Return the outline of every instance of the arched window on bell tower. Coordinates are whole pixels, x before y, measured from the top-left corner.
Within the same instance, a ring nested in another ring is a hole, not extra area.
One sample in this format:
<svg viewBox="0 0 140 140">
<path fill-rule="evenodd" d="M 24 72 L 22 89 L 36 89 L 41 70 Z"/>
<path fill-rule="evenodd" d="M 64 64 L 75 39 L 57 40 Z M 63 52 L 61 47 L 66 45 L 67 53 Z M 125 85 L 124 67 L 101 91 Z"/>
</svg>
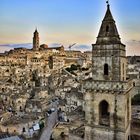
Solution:
<svg viewBox="0 0 140 140">
<path fill-rule="evenodd" d="M 106 29 L 107 34 L 109 31 L 109 26 L 107 24 Z"/>
<path fill-rule="evenodd" d="M 108 68 L 108 64 L 104 64 L 104 75 L 108 75 L 107 76 L 109 75 Z"/>
<path fill-rule="evenodd" d="M 110 116 L 109 109 L 109 105 L 107 101 L 104 100 L 100 102 L 99 107 L 99 124 L 102 125 L 109 126 L 110 124 Z"/>
</svg>

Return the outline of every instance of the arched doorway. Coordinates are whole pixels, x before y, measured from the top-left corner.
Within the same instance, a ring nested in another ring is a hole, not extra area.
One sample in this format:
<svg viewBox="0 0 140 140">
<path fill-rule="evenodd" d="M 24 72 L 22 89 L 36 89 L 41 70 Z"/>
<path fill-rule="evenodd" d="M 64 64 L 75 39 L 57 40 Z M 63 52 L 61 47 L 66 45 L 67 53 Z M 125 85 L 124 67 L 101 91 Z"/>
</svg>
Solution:
<svg viewBox="0 0 140 140">
<path fill-rule="evenodd" d="M 104 100 L 100 102 L 99 107 L 99 124 L 102 125 L 109 126 L 110 124 L 110 116 L 109 109 L 109 105 L 107 101 Z"/>
</svg>

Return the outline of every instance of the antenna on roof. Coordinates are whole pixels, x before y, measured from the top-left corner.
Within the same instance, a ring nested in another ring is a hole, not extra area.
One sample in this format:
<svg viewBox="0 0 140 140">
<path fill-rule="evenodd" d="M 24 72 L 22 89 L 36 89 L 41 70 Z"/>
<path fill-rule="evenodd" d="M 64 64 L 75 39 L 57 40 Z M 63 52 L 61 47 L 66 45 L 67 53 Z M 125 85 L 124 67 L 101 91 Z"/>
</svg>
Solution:
<svg viewBox="0 0 140 140">
<path fill-rule="evenodd" d="M 71 45 L 69 45 L 69 51 L 71 51 L 71 48 L 75 45 L 77 44 L 75 43 Z"/>
<path fill-rule="evenodd" d="M 106 1 L 107 5 L 108 7 L 109 5 L 109 0 Z"/>
<path fill-rule="evenodd" d="M 108 9 L 110 5 L 109 3 L 109 0 L 107 0 L 106 2 L 107 4 Z"/>
<path fill-rule="evenodd" d="M 37 31 L 37 27 L 36 25 L 35 31 Z"/>
</svg>

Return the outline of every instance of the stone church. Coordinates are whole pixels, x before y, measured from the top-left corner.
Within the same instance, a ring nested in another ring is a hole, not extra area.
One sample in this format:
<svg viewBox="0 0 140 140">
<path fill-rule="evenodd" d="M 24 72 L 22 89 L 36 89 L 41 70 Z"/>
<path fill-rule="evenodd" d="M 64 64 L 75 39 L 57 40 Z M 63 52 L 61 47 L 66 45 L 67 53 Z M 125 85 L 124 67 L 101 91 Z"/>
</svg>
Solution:
<svg viewBox="0 0 140 140">
<path fill-rule="evenodd" d="M 131 91 L 133 84 L 131 80 L 127 79 L 126 74 L 126 69 L 127 65 L 126 56 L 125 45 L 121 41 L 116 25 L 115 21 L 112 15 L 109 4 L 107 4 L 107 10 L 104 18 L 101 25 L 97 39 L 96 43 L 92 45 L 92 78 L 85 81 L 84 80 L 85 98 L 85 116 L 86 120 L 85 129 L 85 140 L 126 140 L 130 139 L 131 111 Z"/>
</svg>

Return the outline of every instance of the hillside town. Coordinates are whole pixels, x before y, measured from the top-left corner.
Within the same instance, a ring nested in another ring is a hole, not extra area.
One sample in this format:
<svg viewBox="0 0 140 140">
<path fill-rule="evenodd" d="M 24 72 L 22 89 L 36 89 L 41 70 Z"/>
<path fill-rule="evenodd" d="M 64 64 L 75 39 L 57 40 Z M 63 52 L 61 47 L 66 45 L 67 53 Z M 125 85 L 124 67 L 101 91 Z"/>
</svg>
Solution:
<svg viewBox="0 0 140 140">
<path fill-rule="evenodd" d="M 35 135 L 37 136 L 40 131 L 40 125 L 45 125 L 49 114 L 46 112 L 50 109 L 54 109 L 52 104 L 57 102 L 57 109 L 59 108 L 61 110 L 59 115 L 62 121 L 67 122 L 68 118 L 67 113 L 69 114 L 73 112 L 73 110 L 79 109 L 81 112 L 84 105 L 83 94 L 81 90 L 81 81 L 91 76 L 91 66 L 92 52 L 85 52 L 70 50 L 64 50 L 64 46 L 59 46 L 54 48 L 50 48 L 44 44 L 39 46 L 39 34 L 36 28 L 34 33 L 33 42 L 33 49 L 21 48 L 15 48 L 15 49 L 0 55 L 0 77 L 1 81 L 0 88 L 0 117 L 1 121 L 0 130 L 4 133 L 22 135 L 26 138 L 31 138 Z"/>
</svg>

